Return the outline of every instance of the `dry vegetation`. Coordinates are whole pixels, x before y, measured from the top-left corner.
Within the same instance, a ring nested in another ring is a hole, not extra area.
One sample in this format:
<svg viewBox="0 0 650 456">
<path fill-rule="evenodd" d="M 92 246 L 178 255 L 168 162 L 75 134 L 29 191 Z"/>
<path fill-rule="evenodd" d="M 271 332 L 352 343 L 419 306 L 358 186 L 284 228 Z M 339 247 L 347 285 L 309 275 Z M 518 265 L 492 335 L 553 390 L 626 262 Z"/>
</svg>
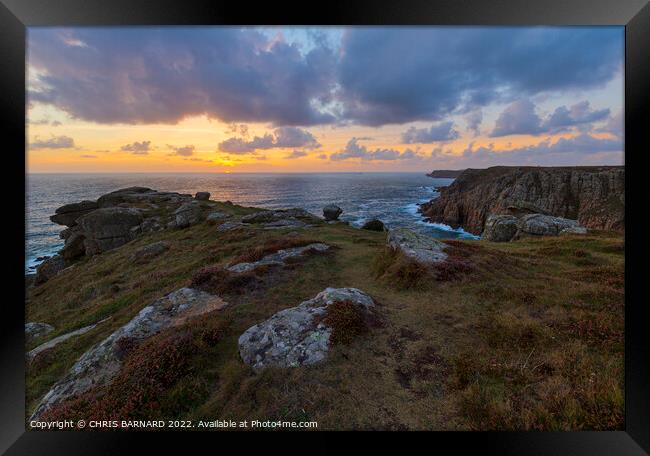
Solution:
<svg viewBox="0 0 650 456">
<path fill-rule="evenodd" d="M 291 229 L 266 231 L 254 227 L 222 233 L 206 223 L 184 230 L 158 233 L 85 261 L 28 293 L 27 320 L 52 323 L 57 330 L 31 343 L 28 349 L 53 337 L 112 316 L 93 331 L 60 344 L 28 367 L 27 402 L 29 411 L 83 352 L 132 318 L 143 306 L 181 286 L 194 286 L 222 294 L 231 305 L 160 334 L 141 344 L 123 341 L 124 368 L 113 385 L 94 390 L 51 411 L 50 418 L 157 417 L 187 419 L 275 419 L 318 420 L 320 429 L 621 429 L 623 425 L 623 318 L 624 252 L 622 236 L 612 233 L 527 240 L 501 244 L 467 241 L 451 241 L 449 263 L 434 269 L 420 267 L 384 247 L 385 234 L 338 225 L 323 225 L 289 236 Z M 336 333 L 329 361 L 318 366 L 268 370 L 256 375 L 239 358 L 236 339 L 247 328 L 330 287 L 359 287 L 378 301 L 381 324 L 369 324 L 342 302 L 328 314 Z M 232 262 L 249 261 L 273 250 L 317 241 L 338 247 L 333 254 L 307 256 L 285 268 L 277 267 L 236 278 L 224 270 Z M 161 239 L 170 242 L 169 251 L 140 265 L 128 260 L 133 249 Z M 224 204 L 222 209 L 241 215 L 246 209 Z"/>
</svg>

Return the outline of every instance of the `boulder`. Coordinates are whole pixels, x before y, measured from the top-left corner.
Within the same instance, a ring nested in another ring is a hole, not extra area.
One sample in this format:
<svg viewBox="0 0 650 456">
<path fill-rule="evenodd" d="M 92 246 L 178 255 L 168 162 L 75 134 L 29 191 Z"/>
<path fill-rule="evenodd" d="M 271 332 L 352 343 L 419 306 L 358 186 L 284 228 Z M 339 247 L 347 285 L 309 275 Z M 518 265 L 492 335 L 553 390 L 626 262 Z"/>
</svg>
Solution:
<svg viewBox="0 0 650 456">
<path fill-rule="evenodd" d="M 163 241 L 159 241 L 145 246 L 135 251 L 131 257 L 132 261 L 138 262 L 148 260 L 153 258 L 167 251 L 170 247 L 168 242 Z"/>
<path fill-rule="evenodd" d="M 224 232 L 239 229 L 244 228 L 247 226 L 246 225 L 240 222 L 226 222 L 224 223 L 223 223 L 217 227 L 217 231 L 222 232 Z"/>
<path fill-rule="evenodd" d="M 562 235 L 583 235 L 587 234 L 587 228 L 580 226 L 574 226 L 576 227 L 571 227 L 562 229 L 559 234 Z"/>
<path fill-rule="evenodd" d="M 229 214 L 225 213 L 226 212 L 216 211 L 216 210 L 209 213 L 206 218 L 206 222 L 209 224 L 213 225 L 220 222 L 225 219 L 229 217 Z"/>
<path fill-rule="evenodd" d="M 343 211 L 340 207 L 333 204 L 329 204 L 323 208 L 323 213 L 325 220 L 330 221 L 337 220 L 340 215 Z"/>
<path fill-rule="evenodd" d="M 110 316 L 96 323 L 70 332 L 56 337 L 36 347 L 28 352 L 27 355 L 28 360 L 32 361 L 37 355 L 56 346 L 65 341 L 69 339 L 86 333 L 93 329 L 98 325 L 111 318 Z"/>
<path fill-rule="evenodd" d="M 63 378 L 57 382 L 43 398 L 33 413 L 31 420 L 37 420 L 44 412 L 55 404 L 85 392 L 94 387 L 102 386 L 112 381 L 119 372 L 122 363 L 119 348 L 121 339 L 141 341 L 150 337 L 167 328 L 183 324 L 190 318 L 223 308 L 226 304 L 222 299 L 199 290 L 188 288 L 181 288 L 155 301 L 141 310 L 136 316 L 105 339 L 82 355 Z"/>
<path fill-rule="evenodd" d="M 240 273 L 250 271 L 260 266 L 283 265 L 288 258 L 297 257 L 311 251 L 320 252 L 325 252 L 330 248 L 327 244 L 319 243 L 313 243 L 305 246 L 283 249 L 265 256 L 261 259 L 255 262 L 249 262 L 239 263 L 227 268 L 231 272 Z"/>
<path fill-rule="evenodd" d="M 67 267 L 67 263 L 64 258 L 60 255 L 54 255 L 54 256 L 46 260 L 37 267 L 35 280 L 35 284 L 40 284 L 45 282 L 58 274 L 59 272 Z"/>
<path fill-rule="evenodd" d="M 178 228 L 185 228 L 200 222 L 202 213 L 201 208 L 196 202 L 190 202 L 182 204 L 174 213 L 175 217 L 175 226 Z"/>
<path fill-rule="evenodd" d="M 387 230 L 384 224 L 384 223 L 377 219 L 373 219 L 365 223 L 362 227 L 362 229 L 366 230 L 382 232 Z"/>
<path fill-rule="evenodd" d="M 434 264 L 442 262 L 447 258 L 447 254 L 443 251 L 447 245 L 431 237 L 418 234 L 408 229 L 402 228 L 389 231 L 387 242 L 392 249 L 397 250 L 409 258 L 417 262 L 425 264 Z"/>
<path fill-rule="evenodd" d="M 83 233 L 86 238 L 84 241 L 86 255 L 92 255 L 106 251 L 120 246 L 128 242 L 133 239 L 134 235 L 132 228 L 139 226 L 143 221 L 143 217 L 139 210 L 131 208 L 110 207 L 98 209 L 78 219 L 78 223 L 82 229 Z"/>
<path fill-rule="evenodd" d="M 528 236 L 547 236 L 549 235 L 556 236 L 563 230 L 569 228 L 574 228 L 579 226 L 578 222 L 575 220 L 541 214 L 530 214 L 522 216 L 518 221 L 518 230 L 515 238 L 518 238 Z"/>
<path fill-rule="evenodd" d="M 267 320 L 248 329 L 238 338 L 239 352 L 243 361 L 257 371 L 270 367 L 280 367 L 284 368 L 315 364 L 326 359 L 330 346 L 329 341 L 332 330 L 323 320 L 326 315 L 327 307 L 336 302 L 345 301 L 351 302 L 364 312 L 370 312 L 376 305 L 370 296 L 355 288 L 327 288 L 312 299 L 303 302 L 296 307 L 280 311 Z"/>
<path fill-rule="evenodd" d="M 97 201 L 99 207 L 103 208 L 116 206 L 121 203 L 133 201 L 133 196 L 148 193 L 158 193 L 149 188 L 135 186 L 117 190 L 101 196 Z"/>
<path fill-rule="evenodd" d="M 313 220 L 317 218 L 314 215 L 303 209 L 299 208 L 291 208 L 293 209 L 279 210 L 266 210 L 247 215 L 241 218 L 243 223 L 267 223 L 294 218 Z"/>
<path fill-rule="evenodd" d="M 27 340 L 31 340 L 47 334 L 53 331 L 54 327 L 46 323 L 40 322 L 29 322 L 25 324 L 25 334 Z"/>
<path fill-rule="evenodd" d="M 483 239 L 495 242 L 507 242 L 513 239 L 513 238 L 517 232 L 517 228 L 518 218 L 512 215 L 497 215 L 493 214 L 493 215 L 488 216 L 482 236 Z"/>
<path fill-rule="evenodd" d="M 210 193 L 208 192 L 197 192 L 195 195 L 195 199 L 201 201 L 208 201 L 210 197 Z"/>
<path fill-rule="evenodd" d="M 140 232 L 145 233 L 156 232 L 164 229 L 164 227 L 161 223 L 160 217 L 155 216 L 153 217 L 146 218 L 140 226 Z"/>
<path fill-rule="evenodd" d="M 78 203 L 67 204 L 56 209 L 54 215 L 50 217 L 51 221 L 60 225 L 71 227 L 77 224 L 77 219 L 85 215 L 94 210 L 99 208 L 98 202 L 85 200 Z"/>
<path fill-rule="evenodd" d="M 295 228 L 305 228 L 311 226 L 300 220 L 295 219 L 291 219 L 279 220 L 264 224 L 264 229 L 268 230 L 272 229 Z"/>
<path fill-rule="evenodd" d="M 85 237 L 82 233 L 74 232 L 66 239 L 64 247 L 60 250 L 59 254 L 66 260 L 70 261 L 80 257 L 85 254 Z"/>
</svg>

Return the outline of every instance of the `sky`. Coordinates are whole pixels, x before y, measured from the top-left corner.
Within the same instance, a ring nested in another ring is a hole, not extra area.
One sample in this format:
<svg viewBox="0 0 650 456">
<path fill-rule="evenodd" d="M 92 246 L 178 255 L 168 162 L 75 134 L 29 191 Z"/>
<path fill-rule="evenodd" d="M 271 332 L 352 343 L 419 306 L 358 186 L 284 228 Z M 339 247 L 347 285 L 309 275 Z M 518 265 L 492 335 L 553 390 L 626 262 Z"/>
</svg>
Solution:
<svg viewBox="0 0 650 456">
<path fill-rule="evenodd" d="M 175 27 L 29 28 L 27 52 L 27 170 L 32 173 L 153 172 L 419 172 L 437 169 L 483 168 L 498 165 L 623 165 L 624 27 L 244 27 Z"/>
</svg>

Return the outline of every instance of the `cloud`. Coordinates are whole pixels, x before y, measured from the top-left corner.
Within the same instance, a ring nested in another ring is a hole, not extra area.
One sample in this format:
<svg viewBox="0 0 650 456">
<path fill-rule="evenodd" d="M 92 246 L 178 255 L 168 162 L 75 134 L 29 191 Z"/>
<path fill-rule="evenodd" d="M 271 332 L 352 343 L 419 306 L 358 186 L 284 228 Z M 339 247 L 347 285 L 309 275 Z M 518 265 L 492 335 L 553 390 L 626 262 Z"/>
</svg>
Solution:
<svg viewBox="0 0 650 456">
<path fill-rule="evenodd" d="M 295 127 L 282 127 L 275 130 L 275 147 L 279 148 L 302 147 L 309 149 L 314 149 L 320 147 L 321 145 L 311 133 L 305 130 Z"/>
<path fill-rule="evenodd" d="M 284 158 L 287 159 L 295 159 L 307 156 L 308 155 L 307 152 L 298 150 L 295 150 L 285 156 Z"/>
<path fill-rule="evenodd" d="M 493 130 L 489 136 L 496 137 L 518 134 L 525 134 L 536 135 L 550 133 L 557 133 L 569 130 L 573 127 L 586 127 L 587 130 L 591 128 L 591 123 L 607 119 L 610 113 L 610 109 L 593 110 L 588 101 L 582 101 L 569 107 L 559 106 L 550 115 L 543 119 L 538 116 L 535 105 L 529 99 L 521 99 L 512 103 L 503 110 L 497 119 Z"/>
<path fill-rule="evenodd" d="M 529 99 L 522 99 L 514 102 L 504 109 L 496 120 L 495 126 L 490 136 L 495 137 L 519 134 L 540 134 L 542 121 L 535 111 L 535 106 Z"/>
<path fill-rule="evenodd" d="M 319 159 L 324 160 L 328 158 L 327 154 L 326 154 L 322 153 L 324 154 L 320 154 L 316 157 Z"/>
<path fill-rule="evenodd" d="M 309 149 L 314 149 L 320 147 L 321 145 L 310 132 L 297 127 L 282 127 L 274 130 L 274 134 L 266 134 L 262 137 L 256 136 L 251 140 L 233 137 L 219 143 L 218 148 L 221 151 L 236 154 L 245 154 L 254 153 L 258 150 L 264 150 L 276 148 L 288 148 L 299 147 Z"/>
<path fill-rule="evenodd" d="M 623 66 L 623 27 L 448 27 L 416 28 L 394 27 L 360 27 L 346 30 L 343 37 L 341 59 L 338 70 L 339 96 L 343 118 L 350 122 L 373 126 L 403 123 L 420 120 L 441 120 L 453 113 L 465 113 L 494 102 L 506 102 L 539 94 L 573 92 L 600 87 L 620 74 Z"/>
<path fill-rule="evenodd" d="M 601 87 L 621 74 L 623 63 L 623 27 L 352 27 L 343 29 L 340 39 L 312 39 L 307 47 L 298 40 L 288 41 L 280 35 L 247 28 L 195 27 L 158 28 L 154 27 L 112 28 L 34 28 L 28 35 L 28 65 L 36 77 L 28 90 L 29 103 L 50 103 L 78 119 L 109 124 L 176 123 L 186 117 L 203 114 L 227 122 L 258 122 L 281 126 L 304 126 L 324 124 L 357 124 L 374 126 L 422 121 L 442 121 L 452 113 L 461 115 L 495 102 L 504 103 L 541 94 L 575 92 Z"/>
<path fill-rule="evenodd" d="M 34 141 L 28 146 L 32 149 L 60 149 L 73 148 L 75 147 L 75 143 L 73 138 L 63 135 L 61 136 L 53 136 L 49 139 L 45 140 L 41 140 L 36 137 Z"/>
<path fill-rule="evenodd" d="M 91 155 L 85 154 L 87 155 L 80 155 L 81 158 L 93 159 L 98 157 L 95 155 Z"/>
<path fill-rule="evenodd" d="M 562 106 L 558 107 L 543 123 L 542 128 L 545 131 L 553 131 L 555 132 L 564 131 L 571 127 L 596 122 L 607 119 L 610 114 L 610 109 L 593 110 L 590 105 L 589 101 L 584 100 L 570 107 Z"/>
<path fill-rule="evenodd" d="M 147 141 L 137 142 L 138 141 L 122 146 L 119 150 L 124 151 L 131 152 L 136 155 L 148 155 L 150 148 L 151 141 Z"/>
<path fill-rule="evenodd" d="M 447 121 L 432 125 L 429 129 L 424 128 L 418 129 L 412 126 L 402 134 L 402 142 L 406 144 L 429 143 L 441 141 L 448 141 L 456 139 L 459 137 L 459 133 L 453 127 L 453 121 Z"/>
<path fill-rule="evenodd" d="M 331 154 L 329 158 L 334 161 L 341 161 L 349 159 L 360 159 L 365 161 L 384 160 L 397 160 L 418 158 L 418 156 L 413 150 L 408 149 L 401 153 L 399 151 L 392 149 L 380 149 L 370 150 L 365 146 L 357 144 L 361 138 L 352 137 L 348 142 L 344 150 L 340 152 Z"/>
<path fill-rule="evenodd" d="M 491 143 L 488 147 L 483 146 L 474 150 L 474 143 L 470 143 L 468 147 L 463 151 L 463 156 L 473 156 L 475 157 L 491 153 L 498 154 L 499 157 L 536 157 L 544 155 L 557 154 L 595 154 L 605 152 L 623 152 L 623 144 L 620 139 L 600 138 L 586 133 L 582 133 L 569 138 L 560 138 L 554 143 L 549 139 L 544 140 L 535 145 L 513 148 L 500 151 L 496 151 Z"/>
<path fill-rule="evenodd" d="M 599 132 L 609 133 L 619 138 L 623 138 L 624 128 L 624 123 L 623 114 L 622 110 L 616 114 L 610 117 L 604 126 L 596 130 Z"/>
<path fill-rule="evenodd" d="M 479 110 L 472 111 L 465 115 L 465 120 L 467 124 L 467 129 L 472 132 L 475 137 L 480 135 L 480 126 L 482 122 L 483 118 L 482 110 L 478 109 Z"/>
<path fill-rule="evenodd" d="M 193 145 L 188 145 L 180 147 L 175 146 L 171 145 L 167 145 L 168 148 L 173 150 L 175 152 L 170 155 L 175 155 L 187 157 L 193 155 L 195 150 L 195 146 Z"/>
<path fill-rule="evenodd" d="M 257 30 L 226 27 L 182 27 L 166 28 L 144 27 L 71 28 L 34 28 L 28 34 L 29 66 L 41 75 L 29 93 L 29 101 L 52 104 L 74 117 L 88 121 L 111 124 L 176 123 L 186 117 L 203 114 L 228 122 L 267 122 L 276 125 L 310 125 L 333 122 L 333 115 L 317 107 L 329 101 L 335 81 L 336 54 L 323 42 L 304 54 L 298 45 L 270 38 Z"/>
</svg>

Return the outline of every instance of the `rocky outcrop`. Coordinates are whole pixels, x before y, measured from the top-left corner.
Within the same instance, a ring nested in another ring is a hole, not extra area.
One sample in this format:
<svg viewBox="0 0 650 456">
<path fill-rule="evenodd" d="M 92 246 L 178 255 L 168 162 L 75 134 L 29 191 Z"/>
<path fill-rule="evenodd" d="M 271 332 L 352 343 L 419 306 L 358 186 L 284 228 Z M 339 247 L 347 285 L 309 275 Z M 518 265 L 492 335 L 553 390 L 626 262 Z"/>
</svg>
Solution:
<svg viewBox="0 0 650 456">
<path fill-rule="evenodd" d="M 96 201 L 83 201 L 62 206 L 50 218 L 53 222 L 66 226 L 59 236 L 66 241 L 58 255 L 39 266 L 35 282 L 42 283 L 75 260 L 83 256 L 95 255 L 120 246 L 134 239 L 140 234 L 154 232 L 169 228 L 183 228 L 202 221 L 206 211 L 213 207 L 215 203 L 208 201 L 210 194 L 206 192 L 198 192 L 195 197 L 191 195 L 172 192 L 163 192 L 144 187 L 129 187 L 103 195 Z M 214 221 L 222 217 L 221 213 L 212 212 L 212 217 Z"/>
<path fill-rule="evenodd" d="M 257 372 L 269 367 L 294 367 L 315 364 L 326 359 L 329 348 L 332 329 L 324 320 L 328 307 L 336 302 L 346 301 L 352 303 L 364 312 L 369 312 L 376 306 L 371 297 L 356 288 L 327 288 L 312 299 L 303 302 L 298 306 L 280 311 L 267 320 L 248 329 L 241 335 L 238 342 L 240 357 Z"/>
<path fill-rule="evenodd" d="M 237 273 L 248 272 L 261 266 L 284 265 L 287 259 L 301 256 L 308 252 L 325 252 L 330 248 L 327 244 L 319 243 L 313 243 L 305 246 L 285 249 L 280 250 L 271 254 L 265 256 L 261 259 L 255 262 L 245 262 L 236 264 L 228 267 L 228 271 Z"/>
<path fill-rule="evenodd" d="M 427 174 L 428 177 L 437 178 L 456 178 L 465 170 L 433 170 L 432 172 Z"/>
<path fill-rule="evenodd" d="M 55 276 L 61 271 L 66 268 L 68 264 L 64 258 L 60 255 L 55 255 L 46 260 L 37 267 L 36 274 L 34 281 L 36 285 L 43 283 Z"/>
<path fill-rule="evenodd" d="M 29 322 L 25 324 L 25 336 L 28 341 L 40 337 L 49 333 L 53 331 L 54 327 L 46 323 L 40 322 Z"/>
<path fill-rule="evenodd" d="M 34 359 L 37 355 L 45 351 L 53 348 L 59 344 L 69 339 L 86 333 L 90 331 L 100 324 L 106 321 L 112 317 L 108 317 L 96 323 L 56 337 L 38 346 L 27 353 L 27 357 L 30 361 Z"/>
<path fill-rule="evenodd" d="M 493 214 L 487 217 L 483 233 L 482 238 L 488 241 L 497 242 L 506 242 L 512 240 L 517 232 L 517 228 L 518 218 L 512 215 L 501 215 Z"/>
<path fill-rule="evenodd" d="M 383 222 L 377 219 L 373 219 L 365 223 L 361 228 L 365 230 L 382 232 L 386 231 L 386 227 Z"/>
<path fill-rule="evenodd" d="M 182 204 L 174 213 L 175 219 L 172 223 L 172 227 L 182 228 L 186 228 L 190 226 L 200 222 L 202 214 L 201 208 L 197 201 L 193 201 Z"/>
<path fill-rule="evenodd" d="M 486 240 L 496 242 L 507 242 L 513 240 L 530 237 L 547 236 L 556 236 L 560 234 L 586 234 L 586 228 L 579 226 L 578 221 L 541 214 L 528 214 L 518 217 L 511 215 L 499 215 L 491 214 L 487 219 L 482 237 Z"/>
<path fill-rule="evenodd" d="M 242 222 L 250 224 L 261 223 L 267 223 L 276 222 L 281 220 L 300 219 L 312 222 L 318 221 L 317 217 L 305 210 L 300 208 L 291 208 L 293 209 L 277 210 L 266 210 L 247 215 L 242 218 Z"/>
<path fill-rule="evenodd" d="M 625 176 L 624 167 L 493 167 L 485 170 L 467 169 L 448 187 L 440 189 L 440 196 L 421 206 L 421 211 L 430 221 L 449 225 L 455 228 L 460 227 L 474 234 L 482 233 L 488 216 L 492 214 L 507 214 L 508 210 L 522 213 L 538 213 L 575 220 L 585 227 L 595 229 L 624 230 L 624 198 Z"/>
<path fill-rule="evenodd" d="M 132 208 L 114 207 L 108 208 L 101 208 L 91 212 L 78 219 L 78 223 L 83 231 L 85 252 L 88 255 L 94 255 L 120 246 L 135 238 L 136 232 L 132 229 L 139 226 L 143 221 L 143 217 L 140 211 Z"/>
<path fill-rule="evenodd" d="M 113 380 L 121 368 L 120 341 L 124 339 L 132 341 L 141 341 L 150 337 L 169 327 L 180 325 L 192 317 L 223 308 L 226 304 L 222 299 L 199 290 L 188 288 L 181 288 L 157 300 L 143 309 L 130 321 L 80 357 L 64 378 L 57 382 L 43 398 L 30 418 L 35 421 L 48 409 L 59 402 L 83 393 L 94 387 L 105 385 Z"/>
<path fill-rule="evenodd" d="M 146 261 L 158 256 L 167 251 L 170 247 L 169 243 L 164 241 L 160 241 L 145 246 L 135 251 L 131 257 L 132 261 L 137 262 L 141 262 Z"/>
<path fill-rule="evenodd" d="M 447 245 L 431 237 L 421 235 L 404 228 L 399 228 L 388 232 L 387 243 L 389 247 L 400 252 L 407 257 L 414 261 L 428 265 L 440 263 L 446 260 L 447 255 L 444 251 Z"/>
<path fill-rule="evenodd" d="M 338 218 L 343 211 L 340 207 L 333 204 L 329 204 L 323 208 L 323 215 L 326 221 L 333 221 L 338 220 Z"/>
<path fill-rule="evenodd" d="M 75 225 L 78 218 L 100 207 L 96 201 L 89 201 L 85 200 L 78 203 L 69 204 L 62 206 L 55 210 L 55 215 L 51 216 L 50 220 L 55 223 L 71 227 Z"/>
</svg>

